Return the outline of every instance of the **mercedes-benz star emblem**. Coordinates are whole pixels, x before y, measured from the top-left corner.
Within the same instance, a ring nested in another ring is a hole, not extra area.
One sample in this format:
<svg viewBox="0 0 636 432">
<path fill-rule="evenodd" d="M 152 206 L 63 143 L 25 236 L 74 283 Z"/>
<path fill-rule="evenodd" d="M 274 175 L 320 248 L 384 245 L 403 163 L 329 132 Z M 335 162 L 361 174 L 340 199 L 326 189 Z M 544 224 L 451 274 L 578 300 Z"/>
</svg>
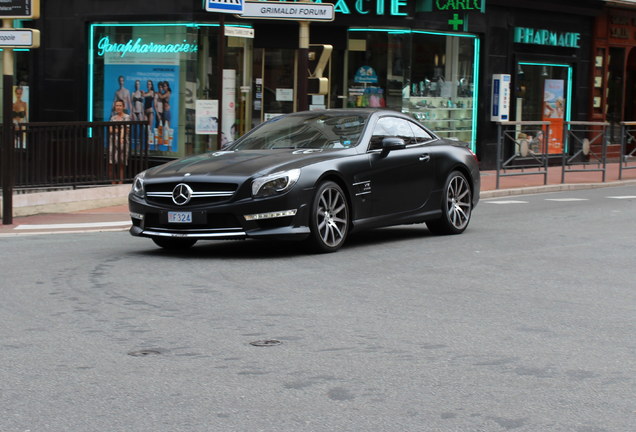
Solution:
<svg viewBox="0 0 636 432">
<path fill-rule="evenodd" d="M 172 195 L 172 199 L 175 204 L 180 205 L 185 205 L 191 200 L 193 192 L 191 188 L 186 184 L 180 182 L 173 190 Z"/>
</svg>

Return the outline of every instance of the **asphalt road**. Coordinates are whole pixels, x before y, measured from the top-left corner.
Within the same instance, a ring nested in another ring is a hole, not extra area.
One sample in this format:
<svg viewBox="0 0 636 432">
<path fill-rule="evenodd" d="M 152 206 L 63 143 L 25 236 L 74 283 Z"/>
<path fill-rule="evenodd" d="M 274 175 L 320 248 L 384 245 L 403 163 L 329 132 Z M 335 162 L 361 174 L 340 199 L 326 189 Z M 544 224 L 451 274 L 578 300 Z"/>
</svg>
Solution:
<svg viewBox="0 0 636 432">
<path fill-rule="evenodd" d="M 422 226 L 393 227 L 356 236 L 337 254 L 308 255 L 295 245 L 253 241 L 204 243 L 183 254 L 163 252 L 146 239 L 133 238 L 124 232 L 17 236 L 2 238 L 0 250 L 0 432 L 81 431 L 411 431 L 627 432 L 636 430 L 636 293 L 633 273 L 636 230 L 636 187 L 632 186 L 482 200 L 467 231 L 460 236 L 434 237 Z"/>
</svg>

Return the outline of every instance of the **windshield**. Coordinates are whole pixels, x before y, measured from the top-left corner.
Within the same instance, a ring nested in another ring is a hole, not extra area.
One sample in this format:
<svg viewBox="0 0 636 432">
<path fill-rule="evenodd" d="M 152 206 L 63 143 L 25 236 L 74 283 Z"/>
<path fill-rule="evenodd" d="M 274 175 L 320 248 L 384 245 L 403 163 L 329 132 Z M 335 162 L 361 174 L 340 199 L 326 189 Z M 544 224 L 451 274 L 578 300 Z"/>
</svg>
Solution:
<svg viewBox="0 0 636 432">
<path fill-rule="evenodd" d="M 272 119 L 235 142 L 227 150 L 293 149 L 342 149 L 352 147 L 357 145 L 368 116 L 361 114 L 327 113 L 322 112 L 299 115 L 282 116 Z"/>
</svg>

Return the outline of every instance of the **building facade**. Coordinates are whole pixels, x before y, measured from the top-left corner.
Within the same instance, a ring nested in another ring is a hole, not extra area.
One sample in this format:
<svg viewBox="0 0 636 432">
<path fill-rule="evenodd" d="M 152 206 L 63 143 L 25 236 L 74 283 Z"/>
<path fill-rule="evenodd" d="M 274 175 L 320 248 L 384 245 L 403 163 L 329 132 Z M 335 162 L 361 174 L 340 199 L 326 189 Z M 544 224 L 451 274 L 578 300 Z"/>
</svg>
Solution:
<svg viewBox="0 0 636 432">
<path fill-rule="evenodd" d="M 109 120 L 114 100 L 123 99 L 132 118 L 148 122 L 151 154 L 158 158 L 172 158 L 216 149 L 269 118 L 298 110 L 299 23 L 293 20 L 245 19 L 232 14 L 207 13 L 200 0 L 146 2 L 114 0 L 107 2 L 95 0 L 73 1 L 50 0 L 42 2 L 41 19 L 19 24 L 42 31 L 41 48 L 17 53 L 16 81 L 28 92 L 28 118 L 32 121 Z M 506 119 L 516 121 L 539 121 L 549 117 L 554 121 L 585 120 L 592 116 L 593 50 L 595 24 L 605 2 L 598 0 L 561 1 L 484 0 L 334 0 L 334 21 L 312 22 L 309 27 L 310 50 L 318 55 L 325 44 L 334 48 L 321 76 L 330 79 L 326 94 L 303 95 L 309 108 L 384 107 L 410 113 L 442 136 L 467 142 L 478 154 L 484 168 L 495 166 L 496 124 L 493 120 L 493 76 L 505 76 L 510 87 Z"/>
<path fill-rule="evenodd" d="M 592 75 L 592 96 L 589 101 L 590 120 L 597 122 L 608 122 L 610 126 L 610 142 L 615 148 L 620 142 L 620 128 L 621 122 L 636 120 L 636 1 L 605 1 L 603 11 L 597 16 L 594 32 Z"/>
</svg>

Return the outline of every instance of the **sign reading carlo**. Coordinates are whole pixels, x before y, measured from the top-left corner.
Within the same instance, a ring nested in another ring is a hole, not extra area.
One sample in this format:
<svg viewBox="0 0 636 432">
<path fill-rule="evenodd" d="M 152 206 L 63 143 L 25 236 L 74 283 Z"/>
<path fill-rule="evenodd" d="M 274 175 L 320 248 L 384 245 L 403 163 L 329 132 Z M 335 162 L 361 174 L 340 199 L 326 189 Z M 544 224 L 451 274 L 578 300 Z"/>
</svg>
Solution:
<svg viewBox="0 0 636 432">
<path fill-rule="evenodd" d="M 484 13 L 486 6 L 486 0 L 420 0 L 417 7 L 419 11 L 427 12 L 438 11 L 462 12 L 477 11 Z"/>
</svg>

